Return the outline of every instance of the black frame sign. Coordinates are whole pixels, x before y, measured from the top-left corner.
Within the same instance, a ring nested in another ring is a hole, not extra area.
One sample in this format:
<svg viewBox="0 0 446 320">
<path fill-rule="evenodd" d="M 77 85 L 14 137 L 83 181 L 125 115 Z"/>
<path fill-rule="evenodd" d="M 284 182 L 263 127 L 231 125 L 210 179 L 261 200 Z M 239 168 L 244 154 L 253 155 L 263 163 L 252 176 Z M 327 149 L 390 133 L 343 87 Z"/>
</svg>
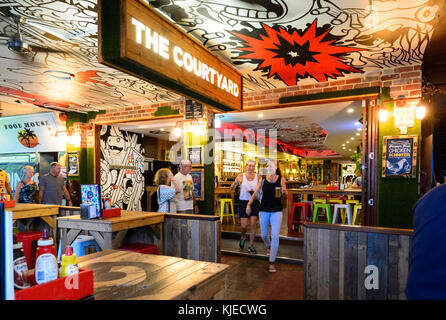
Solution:
<svg viewBox="0 0 446 320">
<path fill-rule="evenodd" d="M 242 77 L 241 73 L 209 50 L 146 3 L 140 0 L 98 0 L 98 62 L 117 69 L 179 94 L 212 106 L 222 111 L 242 110 Z"/>
<path fill-rule="evenodd" d="M 204 169 L 202 168 L 200 169 L 193 169 L 190 171 L 190 175 L 192 176 L 194 188 L 193 190 L 194 194 L 196 200 L 200 200 L 201 201 L 205 199 L 204 192 L 205 192 L 204 187 Z"/>
<path fill-rule="evenodd" d="M 189 99 L 187 99 L 185 105 L 185 113 L 184 115 L 186 120 L 198 119 L 203 118 L 203 105 L 200 103 L 196 101 Z"/>
<path fill-rule="evenodd" d="M 200 147 L 189 147 L 187 148 L 188 160 L 192 162 L 190 163 L 194 166 L 202 166 L 203 164 L 203 149 L 200 145 Z"/>
<path fill-rule="evenodd" d="M 383 139 L 382 168 L 382 177 L 393 177 L 416 178 L 417 159 L 418 141 L 418 137 L 415 135 L 399 135 L 397 136 L 384 136 Z"/>
</svg>

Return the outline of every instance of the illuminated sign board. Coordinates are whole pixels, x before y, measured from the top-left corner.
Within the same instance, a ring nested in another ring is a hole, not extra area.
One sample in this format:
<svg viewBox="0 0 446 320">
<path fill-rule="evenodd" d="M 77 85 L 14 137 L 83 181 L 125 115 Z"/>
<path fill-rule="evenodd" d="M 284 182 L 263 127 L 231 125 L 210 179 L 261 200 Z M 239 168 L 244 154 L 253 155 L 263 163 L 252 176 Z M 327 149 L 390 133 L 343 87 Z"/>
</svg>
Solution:
<svg viewBox="0 0 446 320">
<path fill-rule="evenodd" d="M 197 41 L 147 4 L 137 0 L 103 0 L 98 2 L 99 8 L 99 26 L 98 30 L 99 48 L 99 62 L 113 67 L 190 98 L 224 111 L 241 110 L 242 106 L 242 75 L 234 68 L 212 53 Z"/>
</svg>

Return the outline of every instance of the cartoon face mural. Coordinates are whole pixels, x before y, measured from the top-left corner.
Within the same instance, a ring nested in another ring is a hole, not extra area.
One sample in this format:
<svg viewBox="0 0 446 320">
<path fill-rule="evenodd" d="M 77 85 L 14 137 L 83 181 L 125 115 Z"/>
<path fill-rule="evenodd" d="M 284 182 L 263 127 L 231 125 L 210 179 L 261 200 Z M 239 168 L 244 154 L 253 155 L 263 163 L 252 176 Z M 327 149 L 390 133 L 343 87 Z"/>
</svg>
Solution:
<svg viewBox="0 0 446 320">
<path fill-rule="evenodd" d="M 125 210 L 142 211 L 141 200 L 144 193 L 144 178 L 143 174 L 144 154 L 144 149 L 142 146 L 143 135 L 124 131 L 112 126 L 102 126 L 101 131 L 101 185 L 102 197 L 111 199 L 113 204 Z"/>
<path fill-rule="evenodd" d="M 146 2 L 156 9 L 170 16 L 172 20 L 199 41 L 207 48 L 237 68 L 244 75 L 243 88 L 245 92 L 325 81 L 336 78 L 348 77 L 352 74 L 378 71 L 383 68 L 421 63 L 426 46 L 438 21 L 438 14 L 444 5 L 442 0 L 231 0 L 224 1 L 204 0 L 158 0 Z M 179 95 L 99 63 L 97 57 L 97 0 L 91 0 L 14 0 L 4 0 L 2 4 L 0 18 L 0 100 L 15 104 L 16 100 L 41 106 L 54 107 L 82 112 L 113 109 L 129 106 L 179 100 Z M 26 18 L 25 24 L 21 27 L 23 39 L 31 45 L 39 49 L 28 55 L 21 55 L 8 50 L 7 43 L 10 37 L 17 36 L 17 27 L 10 14 Z"/>
</svg>

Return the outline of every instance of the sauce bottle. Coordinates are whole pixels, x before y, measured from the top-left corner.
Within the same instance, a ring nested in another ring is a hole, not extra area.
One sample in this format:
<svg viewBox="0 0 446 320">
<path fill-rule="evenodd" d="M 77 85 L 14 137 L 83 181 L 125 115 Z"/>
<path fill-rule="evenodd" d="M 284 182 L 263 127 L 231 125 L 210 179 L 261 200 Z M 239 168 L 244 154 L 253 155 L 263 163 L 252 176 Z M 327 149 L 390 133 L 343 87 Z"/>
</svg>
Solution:
<svg viewBox="0 0 446 320">
<path fill-rule="evenodd" d="M 42 238 L 38 240 L 38 246 L 36 254 L 35 275 L 36 283 L 40 284 L 57 279 L 58 275 L 58 267 L 55 250 L 53 243 L 53 239 L 49 237 L 47 229 L 44 229 Z"/>
<path fill-rule="evenodd" d="M 30 287 L 28 280 L 28 269 L 26 259 L 24 254 L 22 242 L 17 242 L 17 238 L 15 234 L 13 236 L 13 259 L 14 281 L 14 285 L 15 289 L 24 289 Z"/>
<path fill-rule="evenodd" d="M 64 277 L 75 274 L 79 273 L 78 266 L 76 260 L 76 256 L 77 255 L 73 254 L 71 246 L 67 246 L 66 251 L 64 255 L 62 255 L 62 259 L 60 271 L 60 277 Z"/>
</svg>

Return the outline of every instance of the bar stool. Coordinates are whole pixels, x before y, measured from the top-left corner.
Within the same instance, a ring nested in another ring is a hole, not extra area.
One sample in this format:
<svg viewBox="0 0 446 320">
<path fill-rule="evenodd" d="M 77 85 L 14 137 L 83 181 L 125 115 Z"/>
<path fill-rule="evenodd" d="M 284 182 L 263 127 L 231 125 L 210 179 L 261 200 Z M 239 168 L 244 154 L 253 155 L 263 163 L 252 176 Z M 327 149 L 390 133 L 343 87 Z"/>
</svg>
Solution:
<svg viewBox="0 0 446 320">
<path fill-rule="evenodd" d="M 118 247 L 118 250 L 135 252 L 145 254 L 153 254 L 158 255 L 158 251 L 157 246 L 153 244 L 137 243 L 133 243 L 129 244 Z"/>
<path fill-rule="evenodd" d="M 41 237 L 42 239 L 43 234 L 42 232 L 34 231 L 27 231 L 23 232 L 20 232 L 16 234 L 17 240 L 18 242 L 22 242 L 26 261 L 27 263 L 28 269 L 34 269 L 35 265 L 36 258 L 37 242 Z"/>
<path fill-rule="evenodd" d="M 220 198 L 222 199 L 218 199 L 219 206 L 220 208 L 220 212 L 221 222 L 223 222 L 223 217 L 228 216 L 228 217 L 232 216 L 233 222 L 233 224 L 235 224 L 234 209 L 233 203 L 231 198 Z"/>
<path fill-rule="evenodd" d="M 342 210 L 341 213 L 341 218 L 343 225 L 345 222 L 345 211 L 347 215 L 347 220 L 349 225 L 352 225 L 352 217 L 351 208 L 349 204 L 335 204 L 334 206 L 334 210 L 333 215 L 332 224 L 336 224 L 338 211 Z M 344 216 L 343 218 L 342 212 L 344 212 Z"/>
<path fill-rule="evenodd" d="M 313 222 L 317 222 L 318 220 L 318 210 L 320 209 L 324 209 L 327 217 L 327 222 L 330 223 L 331 223 L 332 219 L 331 218 L 331 207 L 329 203 L 315 203 L 313 213 Z"/>
<path fill-rule="evenodd" d="M 353 216 L 353 220 L 352 224 L 355 225 L 356 223 L 356 219 L 358 214 L 358 210 L 361 210 L 362 213 L 362 204 L 356 204 L 355 206 L 354 204 Z"/>
<path fill-rule="evenodd" d="M 341 199 L 334 199 L 332 198 L 327 200 L 329 201 L 327 202 L 332 203 L 343 204 L 343 200 Z"/>
<path fill-rule="evenodd" d="M 347 195 L 347 199 L 350 200 L 354 200 L 354 195 Z"/>
<path fill-rule="evenodd" d="M 324 199 L 314 199 L 313 202 L 313 204 L 319 204 L 317 203 L 322 204 L 326 204 L 326 201 L 328 200 Z"/>
<path fill-rule="evenodd" d="M 311 221 L 311 216 L 312 216 L 309 209 L 311 209 L 311 204 L 307 202 L 305 203 L 294 203 L 288 223 L 288 232 L 290 232 L 292 228 L 293 223 L 302 224 L 306 222 L 307 221 Z M 296 208 L 300 208 L 301 209 L 297 212 L 298 216 L 297 219 L 294 219 L 295 214 L 295 210 Z"/>
<path fill-rule="evenodd" d="M 353 205 L 353 208 L 355 204 L 360 204 L 360 201 L 358 200 L 346 200 L 346 204 Z M 345 221 L 345 215 L 341 218 L 344 219 L 341 221 Z M 345 214 L 345 211 L 344 212 Z"/>
</svg>

